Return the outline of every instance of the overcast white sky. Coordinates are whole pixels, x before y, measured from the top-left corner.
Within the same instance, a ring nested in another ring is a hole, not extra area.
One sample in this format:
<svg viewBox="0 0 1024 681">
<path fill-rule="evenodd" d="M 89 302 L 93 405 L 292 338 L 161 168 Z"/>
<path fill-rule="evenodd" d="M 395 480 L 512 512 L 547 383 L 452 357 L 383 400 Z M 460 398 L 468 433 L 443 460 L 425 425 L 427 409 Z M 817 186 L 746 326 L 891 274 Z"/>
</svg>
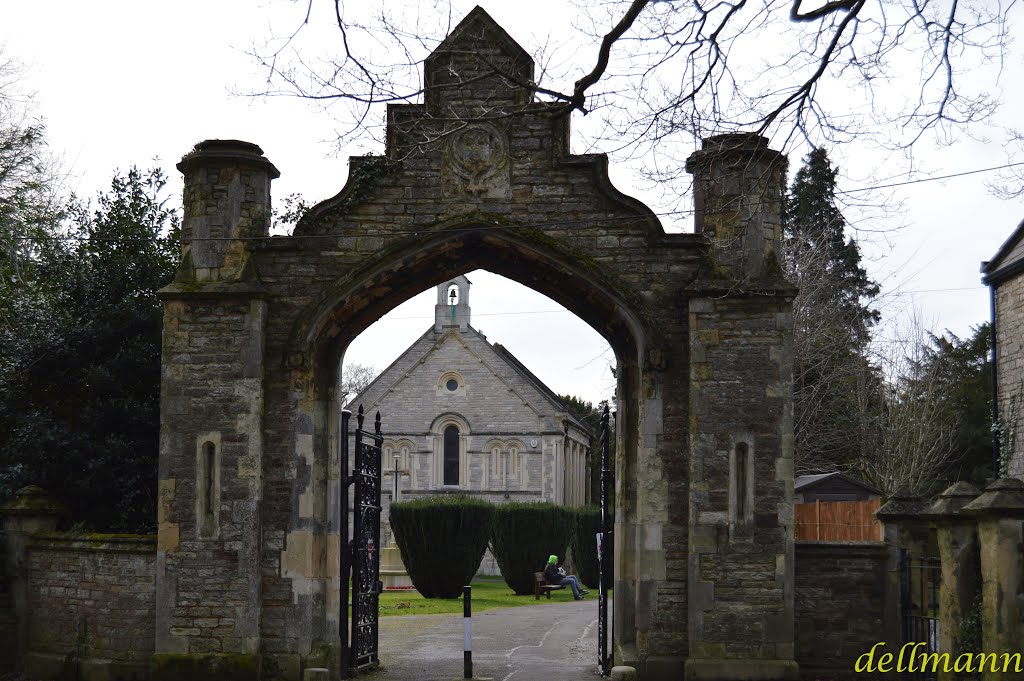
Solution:
<svg viewBox="0 0 1024 681">
<path fill-rule="evenodd" d="M 69 187 L 86 197 L 106 188 L 115 169 L 159 164 L 172 179 L 174 193 L 180 197 L 180 176 L 173 166 L 198 140 L 232 137 L 258 143 L 283 174 L 273 187 L 277 200 L 296 191 L 318 201 L 339 192 L 347 175 L 347 155 L 366 152 L 356 147 L 332 156 L 335 121 L 307 102 L 290 98 L 251 99 L 231 94 L 259 89 L 264 75 L 246 51 L 270 35 L 289 32 L 301 18 L 303 5 L 281 0 L 176 0 L 172 2 L 51 0 L 47 2 L 7 2 L 0 11 L 0 42 L 7 56 L 27 63 L 31 69 L 23 85 L 37 93 L 38 112 L 46 118 L 51 146 L 63 155 L 71 172 Z M 998 201 L 985 190 L 989 173 L 895 188 L 887 203 L 902 202 L 903 212 L 888 219 L 851 211 L 847 216 L 863 231 L 869 271 L 888 292 L 882 306 L 889 322 L 914 305 L 930 326 L 962 335 L 989 316 L 987 290 L 981 286 L 978 270 L 1024 217 L 1024 201 Z M 473 324 L 492 340 L 504 344 L 557 392 L 577 394 L 595 401 L 614 392 L 608 365 L 614 358 L 594 331 L 552 301 L 490 273 L 471 273 Z M 985 73 L 1005 107 L 984 140 L 965 138 L 939 149 L 926 140 L 914 150 L 918 167 L 938 176 L 1007 163 L 1002 126 L 1024 127 L 1024 46 L 1017 45 L 1007 58 L 1000 81 Z M 345 359 L 384 368 L 432 323 L 434 298 L 432 290 L 397 308 L 354 343 Z M 527 50 L 534 51 L 551 36 L 570 35 L 575 8 L 559 0 L 481 3 Z M 843 147 L 831 153 L 842 169 L 841 189 L 908 179 L 885 155 L 867 148 Z M 642 185 L 634 165 L 614 162 L 613 181 L 625 192 L 643 199 L 657 212 L 670 209 L 659 194 Z M 692 230 L 689 217 L 665 225 L 670 231 Z M 456 11 L 463 14 L 476 3 L 455 1 Z M 791 155 L 791 174 L 800 165 L 798 153 Z"/>
</svg>

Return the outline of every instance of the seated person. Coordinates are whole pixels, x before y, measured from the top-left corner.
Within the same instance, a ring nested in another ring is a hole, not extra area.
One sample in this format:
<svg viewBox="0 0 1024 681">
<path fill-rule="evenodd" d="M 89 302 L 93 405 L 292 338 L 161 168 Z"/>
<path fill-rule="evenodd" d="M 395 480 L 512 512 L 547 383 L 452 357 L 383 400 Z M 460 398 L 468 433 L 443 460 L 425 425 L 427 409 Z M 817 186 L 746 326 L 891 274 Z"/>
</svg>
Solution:
<svg viewBox="0 0 1024 681">
<path fill-rule="evenodd" d="M 564 586 L 568 585 L 571 587 L 575 600 L 582 600 L 589 591 L 583 589 L 578 579 L 575 575 L 566 575 L 563 568 L 558 567 L 558 560 L 557 555 L 551 554 L 549 558 L 544 570 L 545 578 L 548 584 Z"/>
</svg>

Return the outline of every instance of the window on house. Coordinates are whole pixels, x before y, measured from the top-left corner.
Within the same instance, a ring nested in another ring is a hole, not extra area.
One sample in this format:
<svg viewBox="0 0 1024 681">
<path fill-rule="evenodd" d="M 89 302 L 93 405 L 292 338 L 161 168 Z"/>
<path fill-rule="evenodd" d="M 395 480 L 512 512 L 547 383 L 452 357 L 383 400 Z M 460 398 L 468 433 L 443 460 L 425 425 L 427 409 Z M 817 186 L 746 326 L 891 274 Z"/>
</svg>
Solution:
<svg viewBox="0 0 1024 681">
<path fill-rule="evenodd" d="M 459 428 L 454 425 L 450 425 L 444 429 L 443 440 L 443 484 L 448 485 L 459 485 Z"/>
</svg>

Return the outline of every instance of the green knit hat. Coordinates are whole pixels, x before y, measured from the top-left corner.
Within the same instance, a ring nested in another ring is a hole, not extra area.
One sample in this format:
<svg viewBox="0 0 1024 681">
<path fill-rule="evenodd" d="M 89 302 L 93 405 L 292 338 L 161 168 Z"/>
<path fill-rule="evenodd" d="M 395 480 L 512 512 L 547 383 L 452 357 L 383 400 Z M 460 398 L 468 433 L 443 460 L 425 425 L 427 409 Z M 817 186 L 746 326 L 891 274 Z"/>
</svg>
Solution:
<svg viewBox="0 0 1024 681">
<path fill-rule="evenodd" d="M 548 564 L 553 564 L 551 565 L 557 564 L 558 560 L 557 559 L 557 555 L 551 554 L 548 559 Z"/>
</svg>

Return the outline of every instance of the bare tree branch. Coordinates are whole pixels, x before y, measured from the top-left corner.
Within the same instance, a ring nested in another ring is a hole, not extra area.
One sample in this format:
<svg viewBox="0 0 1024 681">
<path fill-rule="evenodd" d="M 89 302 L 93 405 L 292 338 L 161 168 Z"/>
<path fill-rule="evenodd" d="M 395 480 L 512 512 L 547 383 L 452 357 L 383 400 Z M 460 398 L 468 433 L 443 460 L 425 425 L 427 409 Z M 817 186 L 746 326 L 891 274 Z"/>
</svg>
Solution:
<svg viewBox="0 0 1024 681">
<path fill-rule="evenodd" d="M 649 0 L 634 0 L 623 17 L 609 33 L 604 36 L 600 46 L 597 61 L 592 71 L 576 82 L 573 94 L 570 100 L 574 107 L 586 114 L 585 103 L 585 96 L 586 90 L 599 81 L 607 68 L 612 47 L 631 27 L 644 8 L 648 5 Z"/>
<path fill-rule="evenodd" d="M 673 177 L 695 138 L 731 131 L 756 131 L 773 137 L 784 150 L 797 143 L 841 143 L 865 135 L 893 149 L 908 148 L 932 131 L 944 141 L 993 115 L 999 101 L 974 74 L 980 66 L 1000 64 L 1007 43 L 1006 22 L 1017 3 L 1004 0 L 831 0 L 816 5 L 804 0 L 691 0 L 685 3 L 644 0 L 589 0 L 581 9 L 593 26 L 584 37 L 567 37 L 574 60 L 560 72 L 544 67 L 538 82 L 530 82 L 481 54 L 489 77 L 500 77 L 552 105 L 552 113 L 601 111 L 602 126 L 590 143 L 617 146 L 639 156 L 653 149 L 669 159 L 660 177 Z M 268 74 L 267 95 L 295 95 L 323 103 L 344 102 L 349 108 L 330 112 L 345 122 L 338 145 L 368 133 L 379 138 L 381 117 L 371 113 L 383 104 L 418 102 L 423 96 L 422 70 L 425 59 L 452 27 L 452 9 L 445 0 L 415 3 L 394 16 L 381 4 L 346 5 L 334 0 L 334 22 L 342 53 L 314 59 L 293 32 L 279 47 L 252 51 Z M 312 0 L 306 0 L 299 30 L 311 23 Z M 596 46 L 596 58 L 586 64 L 591 46 Z M 455 77 L 450 87 L 459 87 L 468 81 Z M 670 141 L 687 148 L 674 151 Z"/>
</svg>

